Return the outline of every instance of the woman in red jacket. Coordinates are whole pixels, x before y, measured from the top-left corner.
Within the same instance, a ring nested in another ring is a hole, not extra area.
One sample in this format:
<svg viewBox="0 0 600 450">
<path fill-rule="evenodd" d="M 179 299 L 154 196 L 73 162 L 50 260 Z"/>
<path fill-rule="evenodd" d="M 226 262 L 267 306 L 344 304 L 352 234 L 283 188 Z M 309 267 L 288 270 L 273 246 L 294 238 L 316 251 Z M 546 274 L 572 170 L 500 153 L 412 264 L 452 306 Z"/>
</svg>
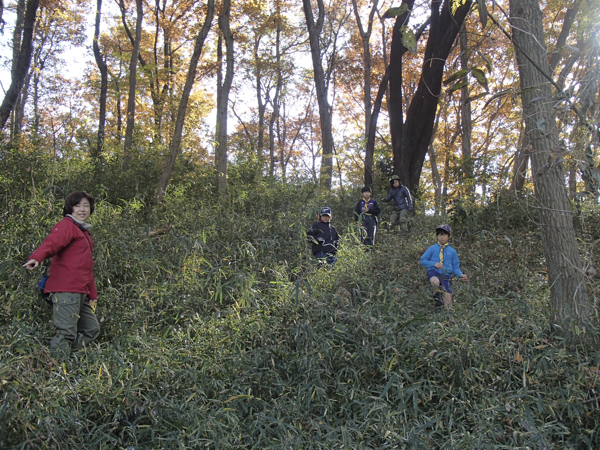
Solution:
<svg viewBox="0 0 600 450">
<path fill-rule="evenodd" d="M 78 191 L 72 193 L 66 198 L 63 212 L 64 218 L 53 227 L 50 234 L 38 248 L 31 255 L 23 267 L 33 271 L 44 259 L 52 258 L 49 275 L 44 291 L 52 294 L 53 308 L 53 322 L 57 330 L 57 335 L 51 340 L 50 349 L 54 356 L 68 356 L 70 352 L 79 350 L 98 336 L 100 331 L 99 323 L 94 313 L 97 299 L 97 295 L 93 271 L 93 243 L 89 230 L 91 226 L 85 220 L 94 212 L 94 199 L 85 192 Z"/>
</svg>

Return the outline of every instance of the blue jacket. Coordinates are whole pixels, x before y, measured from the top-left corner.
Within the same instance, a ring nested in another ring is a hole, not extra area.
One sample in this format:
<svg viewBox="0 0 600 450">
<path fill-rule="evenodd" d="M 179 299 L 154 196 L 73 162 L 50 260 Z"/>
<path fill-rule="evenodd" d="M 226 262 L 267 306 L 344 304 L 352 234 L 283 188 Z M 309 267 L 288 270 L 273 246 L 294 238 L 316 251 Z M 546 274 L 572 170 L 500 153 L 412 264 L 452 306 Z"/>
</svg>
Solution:
<svg viewBox="0 0 600 450">
<path fill-rule="evenodd" d="M 439 254 L 441 248 L 438 242 L 427 249 L 420 259 L 420 264 L 428 270 L 435 270 L 441 275 L 452 276 L 453 273 L 459 278 L 462 274 L 460 267 L 460 262 L 456 250 L 449 246 L 444 247 L 444 254 L 443 271 L 435 267 L 435 264 L 440 262 Z"/>
<path fill-rule="evenodd" d="M 368 212 L 364 211 L 366 200 L 362 199 L 357 202 L 354 210 L 355 214 L 355 220 L 358 221 L 362 214 L 364 219 L 369 217 L 373 219 L 377 222 L 377 216 L 380 212 L 380 208 L 376 200 L 370 198 L 368 202 L 369 206 Z"/>
<path fill-rule="evenodd" d="M 388 193 L 387 197 L 381 200 L 384 202 L 388 202 L 393 199 L 394 201 L 393 206 L 401 210 L 403 209 L 407 209 L 412 212 L 412 205 L 411 198 L 410 194 L 408 190 L 405 186 L 401 186 L 397 188 L 392 188 Z"/>
<path fill-rule="evenodd" d="M 312 225 L 307 232 L 307 238 L 312 244 L 312 253 L 315 254 L 319 252 L 334 254 L 336 253 L 339 246 L 339 236 L 335 227 L 329 223 L 319 221 Z"/>
</svg>

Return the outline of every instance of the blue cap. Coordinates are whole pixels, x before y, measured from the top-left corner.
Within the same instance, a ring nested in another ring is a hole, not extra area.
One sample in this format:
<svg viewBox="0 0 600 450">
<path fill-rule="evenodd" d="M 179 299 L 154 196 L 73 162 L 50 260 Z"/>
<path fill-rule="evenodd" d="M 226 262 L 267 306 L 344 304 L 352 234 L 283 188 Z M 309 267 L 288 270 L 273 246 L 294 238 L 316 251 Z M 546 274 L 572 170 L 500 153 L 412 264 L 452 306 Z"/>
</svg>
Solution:
<svg viewBox="0 0 600 450">
<path fill-rule="evenodd" d="M 332 215 L 331 210 L 329 207 L 322 207 L 320 212 L 319 215 L 326 215 L 330 216 Z"/>
<path fill-rule="evenodd" d="M 441 224 L 436 227 L 436 234 L 438 230 L 442 230 L 449 234 L 451 234 L 451 229 L 449 225 L 445 224 Z"/>
</svg>

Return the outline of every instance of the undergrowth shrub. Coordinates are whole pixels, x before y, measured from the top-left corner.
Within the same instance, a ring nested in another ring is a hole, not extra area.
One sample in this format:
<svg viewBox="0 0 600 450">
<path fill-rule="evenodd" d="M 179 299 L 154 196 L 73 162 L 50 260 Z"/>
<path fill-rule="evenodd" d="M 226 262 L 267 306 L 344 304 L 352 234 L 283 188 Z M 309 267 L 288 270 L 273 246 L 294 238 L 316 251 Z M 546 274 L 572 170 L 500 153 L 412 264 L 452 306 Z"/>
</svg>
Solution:
<svg viewBox="0 0 600 450">
<path fill-rule="evenodd" d="M 320 197 L 314 186 L 265 183 L 249 188 L 237 186 L 229 202 L 217 202 L 209 191 L 192 183 L 173 186 L 163 204 L 156 208 L 139 198 L 116 203 L 100 199 L 92 218 L 102 336 L 62 365 L 49 356 L 47 345 L 52 330 L 50 309 L 34 298 L 33 287 L 39 276 L 19 267 L 60 217 L 61 202 L 16 203 L 0 226 L 3 259 L 0 280 L 4 298 L 0 320 L 0 448 L 596 448 L 600 447 L 599 387 L 600 356 L 583 330 L 577 345 L 569 345 L 549 327 L 548 295 L 542 251 L 537 234 L 526 226 L 512 228 L 455 224 L 452 242 L 471 281 L 454 283 L 455 309 L 450 313 L 434 314 L 432 294 L 418 258 L 434 242 L 437 219 L 417 215 L 409 238 L 381 227 L 374 251 L 365 251 L 357 239 L 351 211 L 358 196 Z M 317 270 L 304 234 L 322 205 L 333 208 L 333 221 L 343 238 L 335 267 Z"/>
</svg>

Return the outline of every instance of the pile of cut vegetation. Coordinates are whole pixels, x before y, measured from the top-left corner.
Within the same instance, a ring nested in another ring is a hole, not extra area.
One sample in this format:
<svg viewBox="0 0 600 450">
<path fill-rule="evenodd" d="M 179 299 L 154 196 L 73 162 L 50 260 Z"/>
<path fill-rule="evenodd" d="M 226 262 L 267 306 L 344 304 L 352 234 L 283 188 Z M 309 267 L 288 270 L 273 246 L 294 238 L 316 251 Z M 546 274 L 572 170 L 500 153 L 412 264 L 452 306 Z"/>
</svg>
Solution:
<svg viewBox="0 0 600 450">
<path fill-rule="evenodd" d="M 47 345 L 52 332 L 51 311 L 32 294 L 36 278 L 19 267 L 59 217 L 59 201 L 47 216 L 47 204 L 16 205 L 0 226 L 3 259 L 0 275 L 4 296 L 0 318 L 0 448 L 17 448 L 600 448 L 600 359 L 589 330 L 573 329 L 557 335 L 549 324 L 543 254 L 537 233 L 530 229 L 456 229 L 452 242 L 471 281 L 455 284 L 455 309 L 437 315 L 419 257 L 434 240 L 434 219 L 417 216 L 409 237 L 381 228 L 376 251 L 366 252 L 357 241 L 351 213 L 355 199 L 340 198 L 327 202 L 334 212 L 334 223 L 343 236 L 338 264 L 331 270 L 316 270 L 303 235 L 325 200 L 313 197 L 312 186 L 266 186 L 240 195 L 228 205 L 191 205 L 185 192 L 174 192 L 161 207 L 151 208 L 133 200 L 119 205 L 100 202 L 94 215 L 95 258 L 100 300 L 98 311 L 103 331 L 98 341 L 62 364 L 50 357 Z"/>
</svg>

